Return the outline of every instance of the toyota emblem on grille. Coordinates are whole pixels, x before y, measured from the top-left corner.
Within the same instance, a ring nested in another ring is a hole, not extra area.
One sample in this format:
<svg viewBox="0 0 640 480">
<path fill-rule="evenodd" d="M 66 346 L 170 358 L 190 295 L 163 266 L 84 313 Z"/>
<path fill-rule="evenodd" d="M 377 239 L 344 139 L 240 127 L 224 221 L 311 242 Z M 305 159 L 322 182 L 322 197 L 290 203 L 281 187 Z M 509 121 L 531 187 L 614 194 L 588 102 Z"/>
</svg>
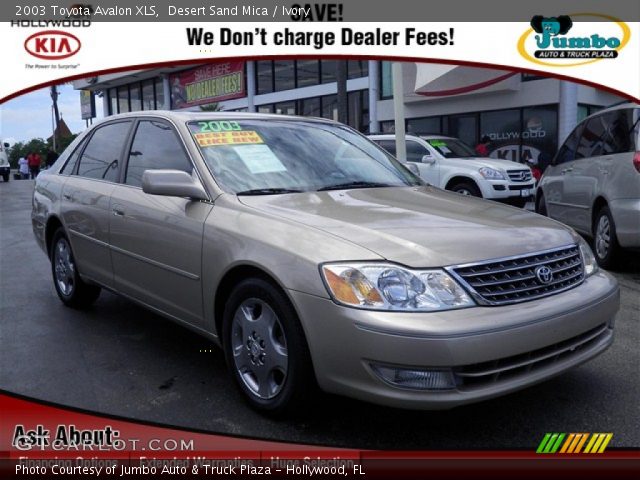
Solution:
<svg viewBox="0 0 640 480">
<path fill-rule="evenodd" d="M 541 266 L 535 269 L 535 273 L 536 277 L 541 284 L 549 284 L 553 279 L 553 273 L 551 269 L 547 266 Z"/>
</svg>

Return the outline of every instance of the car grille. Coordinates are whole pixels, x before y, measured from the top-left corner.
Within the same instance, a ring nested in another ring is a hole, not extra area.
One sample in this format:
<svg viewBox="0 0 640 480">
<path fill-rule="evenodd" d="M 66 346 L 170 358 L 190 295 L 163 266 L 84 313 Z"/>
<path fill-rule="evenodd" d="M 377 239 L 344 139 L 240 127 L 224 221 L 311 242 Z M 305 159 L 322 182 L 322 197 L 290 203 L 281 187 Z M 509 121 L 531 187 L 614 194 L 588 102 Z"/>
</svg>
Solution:
<svg viewBox="0 0 640 480">
<path fill-rule="evenodd" d="M 595 345 L 611 332 L 605 323 L 595 328 L 569 339 L 546 347 L 522 354 L 482 363 L 458 367 L 454 371 L 460 389 L 467 389 L 482 388 L 499 381 L 504 381 L 546 367 L 563 360 Z"/>
<path fill-rule="evenodd" d="M 507 170 L 507 173 L 511 181 L 518 182 L 526 182 L 532 180 L 532 175 L 530 170 L 525 169 L 523 170 Z"/>
<path fill-rule="evenodd" d="M 581 255 L 578 247 L 574 245 L 552 250 L 522 256 L 493 260 L 481 263 L 450 267 L 447 270 L 454 274 L 473 296 L 478 303 L 485 305 L 501 305 L 532 300 L 564 291 L 574 287 L 581 283 L 584 277 Z"/>
</svg>

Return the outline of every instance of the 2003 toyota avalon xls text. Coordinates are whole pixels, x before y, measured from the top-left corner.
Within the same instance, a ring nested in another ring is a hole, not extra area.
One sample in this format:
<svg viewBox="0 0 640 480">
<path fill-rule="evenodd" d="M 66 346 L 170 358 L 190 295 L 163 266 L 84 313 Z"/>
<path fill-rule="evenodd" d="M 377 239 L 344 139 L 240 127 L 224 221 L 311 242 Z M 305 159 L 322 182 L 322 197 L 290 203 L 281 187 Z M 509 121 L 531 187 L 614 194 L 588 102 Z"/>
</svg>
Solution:
<svg viewBox="0 0 640 480">
<path fill-rule="evenodd" d="M 598 268 L 589 246 L 573 230 L 547 218 L 523 210 L 443 191 L 425 184 L 375 144 L 348 127 L 331 121 L 282 116 L 222 113 L 140 112 L 109 117 L 78 137 L 53 167 L 36 179 L 32 217 L 35 236 L 51 260 L 54 285 L 61 300 L 71 307 L 89 306 L 104 288 L 125 296 L 220 343 L 237 384 L 254 408 L 275 414 L 303 405 L 317 384 L 322 390 L 387 405 L 412 408 L 445 408 L 494 397 L 549 378 L 598 355 L 611 344 L 619 297 L 617 281 Z"/>
</svg>

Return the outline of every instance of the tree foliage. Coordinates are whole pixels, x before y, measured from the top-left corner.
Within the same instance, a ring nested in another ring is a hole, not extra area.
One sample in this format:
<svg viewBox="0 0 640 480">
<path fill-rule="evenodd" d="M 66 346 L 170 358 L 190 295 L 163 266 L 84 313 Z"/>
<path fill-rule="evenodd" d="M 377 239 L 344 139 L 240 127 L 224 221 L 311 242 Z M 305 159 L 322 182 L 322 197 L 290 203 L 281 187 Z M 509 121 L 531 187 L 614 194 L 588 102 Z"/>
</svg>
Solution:
<svg viewBox="0 0 640 480">
<path fill-rule="evenodd" d="M 41 138 L 35 138 L 25 142 L 17 142 L 9 149 L 9 161 L 12 168 L 17 168 L 19 158 L 24 157 L 31 153 L 38 153 L 44 161 L 50 148 L 52 147 L 52 143 Z M 76 137 L 78 135 L 72 135 L 72 136 L 59 139 L 58 152 L 62 152 Z"/>
</svg>

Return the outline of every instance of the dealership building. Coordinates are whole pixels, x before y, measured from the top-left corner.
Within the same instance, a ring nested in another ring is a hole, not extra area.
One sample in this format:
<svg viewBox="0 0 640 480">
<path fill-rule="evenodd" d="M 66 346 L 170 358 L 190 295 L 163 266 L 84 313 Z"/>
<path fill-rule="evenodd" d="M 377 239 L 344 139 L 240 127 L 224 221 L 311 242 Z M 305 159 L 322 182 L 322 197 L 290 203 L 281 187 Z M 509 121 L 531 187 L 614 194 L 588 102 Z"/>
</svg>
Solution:
<svg viewBox="0 0 640 480">
<path fill-rule="evenodd" d="M 485 135 L 489 136 L 491 156 L 519 161 L 538 160 L 544 164 L 552 157 L 560 143 L 580 119 L 604 107 L 622 101 L 620 97 L 592 87 L 530 74 L 466 66 L 402 63 L 404 113 L 407 133 L 440 134 L 458 137 L 473 146 Z M 194 65 L 179 65 L 109 74 L 75 81 L 74 88 L 99 93 L 103 99 L 104 116 L 125 112 L 156 109 L 242 111 L 300 115 L 338 119 L 337 82 L 338 60 L 292 60 L 225 61 Z M 372 60 L 347 60 L 348 124 L 364 133 L 394 132 L 394 108 L 391 62 Z"/>
</svg>

